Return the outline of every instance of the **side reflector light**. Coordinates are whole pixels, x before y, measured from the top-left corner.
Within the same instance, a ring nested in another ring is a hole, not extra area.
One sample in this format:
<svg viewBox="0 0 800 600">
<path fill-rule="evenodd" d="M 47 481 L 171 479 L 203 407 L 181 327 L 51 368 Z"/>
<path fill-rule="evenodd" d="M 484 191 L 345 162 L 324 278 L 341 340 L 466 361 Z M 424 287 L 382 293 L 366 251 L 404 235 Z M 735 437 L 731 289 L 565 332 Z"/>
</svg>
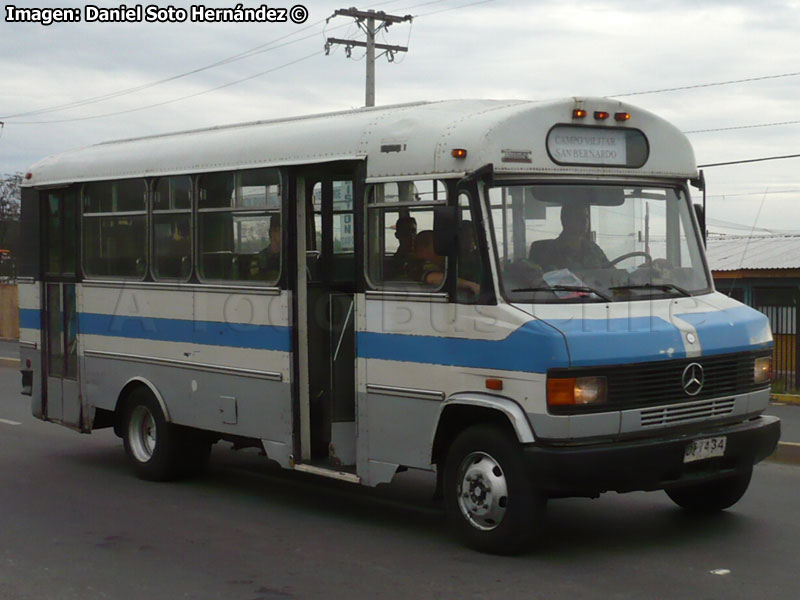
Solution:
<svg viewBox="0 0 800 600">
<path fill-rule="evenodd" d="M 573 120 L 574 119 L 582 119 L 586 117 L 587 113 L 587 111 L 583 109 L 574 109 L 572 113 Z"/>
<path fill-rule="evenodd" d="M 547 378 L 547 405 L 552 406 L 563 406 L 597 404 L 605 404 L 607 397 L 607 382 L 605 377 L 580 377 L 576 378 Z"/>
<path fill-rule="evenodd" d="M 31 172 L 27 172 L 24 177 L 25 177 L 26 180 L 30 180 L 32 178 L 32 174 Z"/>
<path fill-rule="evenodd" d="M 617 112 L 614 116 L 615 120 L 619 122 L 623 122 L 629 120 L 631 116 L 629 113 L 625 112 Z"/>
<path fill-rule="evenodd" d="M 594 118 L 597 120 L 604 120 L 608 118 L 610 116 L 608 112 L 604 111 L 595 111 L 594 114 Z"/>
<path fill-rule="evenodd" d="M 467 151 L 466 149 L 456 148 L 451 151 L 451 157 L 459 159 L 463 159 L 467 157 Z"/>
<path fill-rule="evenodd" d="M 502 379 L 492 378 L 487 378 L 485 381 L 486 388 L 492 390 L 499 391 L 503 389 L 503 383 Z"/>
</svg>

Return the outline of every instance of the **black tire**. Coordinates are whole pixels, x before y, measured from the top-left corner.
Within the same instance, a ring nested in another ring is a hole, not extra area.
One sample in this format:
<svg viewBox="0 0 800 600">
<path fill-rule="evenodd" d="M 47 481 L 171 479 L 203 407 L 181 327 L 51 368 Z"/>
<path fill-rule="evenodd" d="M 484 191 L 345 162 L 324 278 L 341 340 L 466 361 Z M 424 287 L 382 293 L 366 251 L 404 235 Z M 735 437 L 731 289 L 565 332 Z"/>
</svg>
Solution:
<svg viewBox="0 0 800 600">
<path fill-rule="evenodd" d="M 752 474 L 752 465 L 734 475 L 723 479 L 665 490 L 670 499 L 685 510 L 700 513 L 708 513 L 720 511 L 730 507 L 740 500 L 748 488 Z"/>
<path fill-rule="evenodd" d="M 202 471 L 208 461 L 211 445 L 211 440 L 195 430 L 179 427 L 168 423 L 158 402 L 150 391 L 144 388 L 137 388 L 128 396 L 125 406 L 123 429 L 123 443 L 130 463 L 134 471 L 139 478 L 152 481 L 167 481 L 197 474 Z"/>
<path fill-rule="evenodd" d="M 468 428 L 458 435 L 450 447 L 445 462 L 443 497 L 448 521 L 455 534 L 468 546 L 479 551 L 495 554 L 515 554 L 527 548 L 541 531 L 545 515 L 546 497 L 536 490 L 525 467 L 520 445 L 511 433 L 491 425 L 477 425 Z M 471 491 L 462 490 L 462 483 L 469 481 Z"/>
</svg>

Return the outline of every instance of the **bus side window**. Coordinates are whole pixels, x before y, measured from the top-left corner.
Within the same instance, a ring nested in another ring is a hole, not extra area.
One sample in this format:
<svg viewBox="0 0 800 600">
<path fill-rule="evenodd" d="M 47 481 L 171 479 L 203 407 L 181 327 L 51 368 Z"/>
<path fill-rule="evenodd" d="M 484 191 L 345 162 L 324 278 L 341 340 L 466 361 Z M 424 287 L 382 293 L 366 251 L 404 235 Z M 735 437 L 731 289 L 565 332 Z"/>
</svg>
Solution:
<svg viewBox="0 0 800 600">
<path fill-rule="evenodd" d="M 147 187 L 144 179 L 124 180 L 87 183 L 82 188 L 83 223 L 83 268 L 88 277 L 130 278 L 143 279 L 147 269 L 146 203 Z"/>
<path fill-rule="evenodd" d="M 279 170 L 266 168 L 243 171 L 204 174 L 198 180 L 198 274 L 203 281 L 240 281 L 272 285 L 278 284 L 281 267 L 281 185 Z"/>
<path fill-rule="evenodd" d="M 190 276 L 192 265 L 191 259 L 192 249 L 191 222 L 191 178 L 186 176 L 160 178 L 154 186 L 153 207 L 153 274 L 156 280 L 175 280 L 184 281 Z"/>
<path fill-rule="evenodd" d="M 367 191 L 367 267 L 368 279 L 374 289 L 403 290 L 433 292 L 442 288 L 447 265 L 446 257 L 437 256 L 433 250 L 433 210 L 435 206 L 446 204 L 447 196 L 446 188 L 440 181 L 423 181 L 382 183 L 370 186 Z"/>
</svg>

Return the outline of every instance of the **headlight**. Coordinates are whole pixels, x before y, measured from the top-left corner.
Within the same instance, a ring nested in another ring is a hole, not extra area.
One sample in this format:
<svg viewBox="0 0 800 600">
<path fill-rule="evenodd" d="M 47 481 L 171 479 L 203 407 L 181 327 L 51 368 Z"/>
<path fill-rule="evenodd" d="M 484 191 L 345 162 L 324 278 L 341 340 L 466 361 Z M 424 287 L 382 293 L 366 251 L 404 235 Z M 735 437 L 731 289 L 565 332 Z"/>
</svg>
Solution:
<svg viewBox="0 0 800 600">
<path fill-rule="evenodd" d="M 754 383 L 758 384 L 770 382 L 771 378 L 771 373 L 772 357 L 763 357 L 759 358 L 756 358 L 754 362 L 754 370 L 753 374 L 754 378 Z"/>
<path fill-rule="evenodd" d="M 575 378 L 549 378 L 547 382 L 547 402 L 549 406 L 587 405 L 602 404 L 607 401 L 607 383 L 605 377 L 579 377 Z"/>
</svg>

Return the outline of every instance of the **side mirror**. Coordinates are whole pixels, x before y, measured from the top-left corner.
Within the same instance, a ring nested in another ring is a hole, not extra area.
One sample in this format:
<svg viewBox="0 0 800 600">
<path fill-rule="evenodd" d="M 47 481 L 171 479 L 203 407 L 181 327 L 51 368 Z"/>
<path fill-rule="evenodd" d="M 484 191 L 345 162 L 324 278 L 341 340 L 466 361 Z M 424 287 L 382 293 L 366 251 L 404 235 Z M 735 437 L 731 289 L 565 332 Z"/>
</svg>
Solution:
<svg viewBox="0 0 800 600">
<path fill-rule="evenodd" d="M 433 226 L 434 236 L 434 250 L 437 255 L 442 256 L 451 256 L 457 252 L 457 238 L 459 229 L 458 216 L 458 208 L 454 206 L 440 206 L 434 208 L 434 222 Z"/>
<path fill-rule="evenodd" d="M 702 237 L 704 245 L 706 245 L 706 240 L 707 236 L 706 227 L 705 212 L 702 205 L 698 204 L 694 204 L 693 206 Z"/>
</svg>

